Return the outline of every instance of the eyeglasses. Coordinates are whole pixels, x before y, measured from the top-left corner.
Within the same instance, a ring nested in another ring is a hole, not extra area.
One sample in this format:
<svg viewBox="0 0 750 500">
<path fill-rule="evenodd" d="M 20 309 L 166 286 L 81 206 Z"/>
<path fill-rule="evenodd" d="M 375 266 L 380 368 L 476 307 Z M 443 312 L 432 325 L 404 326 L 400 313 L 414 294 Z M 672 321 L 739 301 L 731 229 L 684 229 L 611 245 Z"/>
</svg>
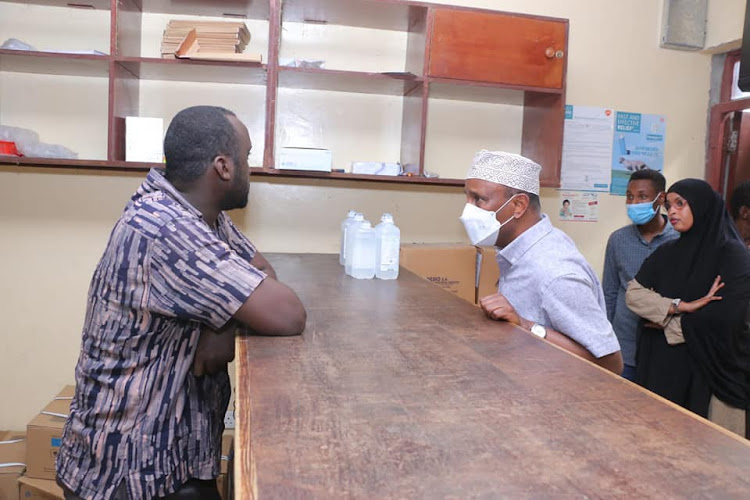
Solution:
<svg viewBox="0 0 750 500">
<path fill-rule="evenodd" d="M 668 202 L 670 201 L 666 201 L 664 205 L 666 210 L 669 211 L 673 205 L 676 209 L 681 209 L 689 205 L 688 204 L 684 199 L 678 199 L 673 203 Z"/>
</svg>

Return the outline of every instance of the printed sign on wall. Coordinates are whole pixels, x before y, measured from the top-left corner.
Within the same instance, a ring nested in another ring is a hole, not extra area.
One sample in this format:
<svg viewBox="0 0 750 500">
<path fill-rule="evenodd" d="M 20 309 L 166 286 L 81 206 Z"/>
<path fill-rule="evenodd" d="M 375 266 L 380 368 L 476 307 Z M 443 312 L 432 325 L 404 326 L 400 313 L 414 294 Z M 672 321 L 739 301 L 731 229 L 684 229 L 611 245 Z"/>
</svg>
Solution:
<svg viewBox="0 0 750 500">
<path fill-rule="evenodd" d="M 599 201 L 597 192 L 573 191 L 559 191 L 559 220 L 563 221 L 594 222 L 598 221 L 598 217 Z"/>
<path fill-rule="evenodd" d="M 625 195 L 627 184 L 630 176 L 634 171 L 647 168 L 663 172 L 666 121 L 664 116 L 617 111 L 615 116 L 614 135 L 612 150 L 611 193 L 617 195 Z"/>
<path fill-rule="evenodd" d="M 561 188 L 571 190 L 587 190 L 608 192 L 610 188 L 612 148 L 612 142 L 615 112 L 610 108 L 604 108 L 566 105 L 565 110 L 564 133 L 561 170 Z"/>
</svg>

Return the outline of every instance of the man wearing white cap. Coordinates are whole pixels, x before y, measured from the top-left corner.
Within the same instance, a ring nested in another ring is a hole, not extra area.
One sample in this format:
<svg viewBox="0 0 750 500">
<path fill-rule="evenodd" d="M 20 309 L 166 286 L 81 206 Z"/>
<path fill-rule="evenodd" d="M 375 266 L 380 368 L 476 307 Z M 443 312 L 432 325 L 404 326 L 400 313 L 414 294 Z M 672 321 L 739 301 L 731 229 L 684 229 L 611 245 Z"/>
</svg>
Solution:
<svg viewBox="0 0 750 500">
<path fill-rule="evenodd" d="M 513 323 L 546 340 L 618 374 L 622 372 L 623 366 L 619 343 L 607 318 L 604 296 L 598 278 L 570 238 L 552 225 L 547 215 L 542 213 L 539 198 L 539 174 L 542 167 L 521 155 L 483 150 L 476 154 L 465 183 L 467 202 L 461 218 L 473 245 L 496 245 L 500 277 L 498 293 L 481 298 L 480 305 L 489 318 Z"/>
</svg>

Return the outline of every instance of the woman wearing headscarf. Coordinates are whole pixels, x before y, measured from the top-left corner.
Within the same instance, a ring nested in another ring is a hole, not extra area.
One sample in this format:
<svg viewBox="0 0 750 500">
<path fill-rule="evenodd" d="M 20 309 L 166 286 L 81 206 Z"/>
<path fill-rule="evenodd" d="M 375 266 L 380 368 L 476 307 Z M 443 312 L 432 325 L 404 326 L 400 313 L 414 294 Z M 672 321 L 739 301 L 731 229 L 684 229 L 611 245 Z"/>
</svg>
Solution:
<svg viewBox="0 0 750 500">
<path fill-rule="evenodd" d="M 665 205 L 671 225 L 680 233 L 680 237 L 659 247 L 644 263 L 633 281 L 629 283 L 626 299 L 629 308 L 642 317 L 638 335 L 636 381 L 646 388 L 743 436 L 748 436 L 747 410 L 750 405 L 750 335 L 744 327 L 750 298 L 750 256 L 730 218 L 722 199 L 704 180 L 685 179 L 670 186 Z"/>
</svg>

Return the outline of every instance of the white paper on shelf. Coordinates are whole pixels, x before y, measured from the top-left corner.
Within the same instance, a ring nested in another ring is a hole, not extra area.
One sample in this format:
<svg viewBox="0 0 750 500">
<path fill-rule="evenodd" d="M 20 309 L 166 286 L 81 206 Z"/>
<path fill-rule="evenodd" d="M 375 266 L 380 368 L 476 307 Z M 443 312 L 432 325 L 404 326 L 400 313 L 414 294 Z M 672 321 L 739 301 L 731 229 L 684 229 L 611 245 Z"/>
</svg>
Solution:
<svg viewBox="0 0 750 500">
<path fill-rule="evenodd" d="M 402 170 L 400 164 L 396 162 L 352 162 L 351 171 L 354 174 L 385 175 L 396 176 L 401 174 Z"/>
<path fill-rule="evenodd" d="M 332 167 L 332 155 L 330 150 L 322 148 L 296 147 L 282 147 L 280 151 L 277 169 L 316 171 L 330 172 Z"/>
<path fill-rule="evenodd" d="M 45 50 L 42 52 L 53 53 L 65 54 L 78 55 L 100 55 L 105 56 L 109 54 L 100 51 L 91 49 L 92 50 Z"/>
<path fill-rule="evenodd" d="M 139 117 L 129 116 L 126 119 L 126 161 L 157 163 L 163 162 L 163 118 L 157 118 Z"/>
</svg>

